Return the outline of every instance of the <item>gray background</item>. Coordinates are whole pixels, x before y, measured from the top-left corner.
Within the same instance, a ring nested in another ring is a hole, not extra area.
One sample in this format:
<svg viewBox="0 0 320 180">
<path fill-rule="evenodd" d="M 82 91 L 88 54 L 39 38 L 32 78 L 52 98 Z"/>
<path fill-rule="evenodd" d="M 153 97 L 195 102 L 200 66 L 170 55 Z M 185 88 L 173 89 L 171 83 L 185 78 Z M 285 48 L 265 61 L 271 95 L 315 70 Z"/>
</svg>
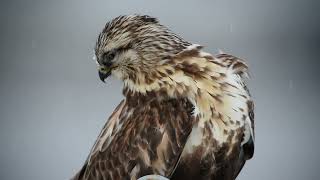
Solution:
<svg viewBox="0 0 320 180">
<path fill-rule="evenodd" d="M 318 0 L 233 0 L 179 1 L 164 0 L 108 1 L 104 0 L 88 1 L 70 0 L 66 1 L 24 0 L 2 1 L 0 5 L 0 61 L 0 93 L 0 180 L 7 180 L 51 180 L 68 179 L 81 167 L 106 119 L 122 98 L 120 81 L 110 78 L 106 84 L 99 82 L 95 63 L 92 59 L 94 43 L 99 32 L 107 21 L 119 15 L 135 13 L 148 14 L 158 17 L 162 23 L 168 26 L 187 40 L 206 46 L 206 50 L 213 53 L 220 49 L 246 59 L 251 69 L 252 78 L 250 82 L 250 87 L 256 103 L 256 150 L 254 158 L 247 163 L 238 180 L 299 180 L 303 179 L 317 180 L 320 160 L 319 131 L 320 123 L 317 114 L 319 110 L 319 95 L 320 87 L 318 77 L 320 38 L 320 4 Z"/>
</svg>

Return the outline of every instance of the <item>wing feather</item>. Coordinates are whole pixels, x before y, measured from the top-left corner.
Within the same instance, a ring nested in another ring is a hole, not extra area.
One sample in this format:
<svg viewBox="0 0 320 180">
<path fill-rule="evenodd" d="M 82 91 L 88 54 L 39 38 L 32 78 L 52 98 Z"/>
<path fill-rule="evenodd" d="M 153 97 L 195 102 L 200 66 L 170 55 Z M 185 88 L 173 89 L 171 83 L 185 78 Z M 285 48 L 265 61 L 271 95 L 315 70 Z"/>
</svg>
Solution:
<svg viewBox="0 0 320 180">
<path fill-rule="evenodd" d="M 226 66 L 235 74 L 237 74 L 241 76 L 242 77 L 241 82 L 242 80 L 241 84 L 248 95 L 250 96 L 250 93 L 244 80 L 243 76 L 247 74 L 248 72 L 248 67 L 245 62 L 241 59 L 232 55 L 231 55 L 223 53 L 221 54 L 216 55 L 217 58 L 221 59 Z M 253 156 L 254 146 L 254 104 L 252 100 L 248 100 L 247 103 L 247 117 L 246 123 L 248 128 L 246 130 L 250 135 L 250 137 L 248 137 L 246 142 L 242 143 L 244 147 L 245 146 L 246 146 L 246 150 L 245 152 L 246 156 L 250 157 L 249 159 Z"/>
<path fill-rule="evenodd" d="M 91 159 L 97 156 L 97 155 L 101 150 L 102 145 L 106 143 L 104 142 L 108 142 L 111 141 L 112 137 L 112 132 L 114 131 L 116 123 L 119 121 L 119 116 L 122 111 L 125 104 L 125 100 L 122 100 L 119 104 L 115 109 L 111 115 L 108 119 L 107 122 L 102 129 L 99 135 L 92 148 L 88 157 L 80 171 L 73 177 L 70 179 L 75 180 L 82 179 L 88 168 L 91 164 Z"/>
<path fill-rule="evenodd" d="M 248 88 L 247 87 L 244 77 L 248 77 L 248 67 L 245 62 L 241 59 L 232 55 L 222 53 L 215 56 L 224 62 L 223 63 L 229 68 L 233 74 L 237 74 L 241 77 L 241 81 L 240 83 L 245 91 L 249 95 L 247 103 L 247 107 L 244 107 L 246 115 L 244 130 L 244 136 L 243 140 L 241 144 L 239 157 L 238 162 L 237 161 L 238 167 L 236 169 L 235 177 L 237 176 L 243 167 L 246 161 L 247 160 L 252 158 L 254 153 L 254 141 L 255 137 L 254 128 L 254 104 L 252 100 L 250 98 L 250 93 Z"/>
<path fill-rule="evenodd" d="M 187 99 L 172 99 L 159 101 L 156 97 L 150 100 L 133 105 L 127 100 L 121 103 L 111 117 L 106 125 L 102 130 L 85 164 L 82 169 L 74 179 L 88 180 L 100 178 L 103 179 L 137 179 L 140 177 L 151 174 L 157 174 L 166 177 L 170 177 L 179 158 L 192 127 L 193 117 L 191 114 L 193 109 L 192 105 Z"/>
</svg>

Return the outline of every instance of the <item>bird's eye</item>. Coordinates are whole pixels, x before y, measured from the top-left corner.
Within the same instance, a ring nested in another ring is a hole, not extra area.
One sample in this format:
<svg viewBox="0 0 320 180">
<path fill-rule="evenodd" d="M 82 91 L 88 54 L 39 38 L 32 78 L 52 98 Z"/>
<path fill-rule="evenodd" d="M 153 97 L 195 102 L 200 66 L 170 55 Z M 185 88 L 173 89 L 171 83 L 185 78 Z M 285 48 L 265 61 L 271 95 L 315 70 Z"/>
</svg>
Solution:
<svg viewBox="0 0 320 180">
<path fill-rule="evenodd" d="M 100 62 L 104 65 L 108 66 L 112 64 L 112 60 L 115 58 L 116 52 L 114 51 L 111 51 L 104 53 L 102 58 L 102 62 Z"/>
<path fill-rule="evenodd" d="M 109 61 L 113 60 L 115 56 L 115 52 L 114 51 L 110 51 L 112 52 L 107 53 L 105 58 Z"/>
</svg>

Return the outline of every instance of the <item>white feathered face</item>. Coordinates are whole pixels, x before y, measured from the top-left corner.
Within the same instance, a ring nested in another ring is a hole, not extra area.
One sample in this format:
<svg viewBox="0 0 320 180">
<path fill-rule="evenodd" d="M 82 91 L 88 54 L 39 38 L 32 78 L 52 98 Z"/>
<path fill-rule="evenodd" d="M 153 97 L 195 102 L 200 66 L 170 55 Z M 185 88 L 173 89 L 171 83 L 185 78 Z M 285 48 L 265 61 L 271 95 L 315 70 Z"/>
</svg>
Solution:
<svg viewBox="0 0 320 180">
<path fill-rule="evenodd" d="M 112 20 L 106 24 L 103 30 L 99 35 L 95 49 L 95 53 L 99 67 L 99 78 L 103 81 L 111 74 L 123 80 L 130 79 L 134 79 L 138 73 L 144 73 L 145 76 L 152 68 L 165 63 L 174 55 L 175 55 L 191 44 L 189 43 L 173 33 L 164 26 L 159 24 L 158 20 L 149 16 L 133 15 L 128 16 L 120 16 Z"/>
</svg>

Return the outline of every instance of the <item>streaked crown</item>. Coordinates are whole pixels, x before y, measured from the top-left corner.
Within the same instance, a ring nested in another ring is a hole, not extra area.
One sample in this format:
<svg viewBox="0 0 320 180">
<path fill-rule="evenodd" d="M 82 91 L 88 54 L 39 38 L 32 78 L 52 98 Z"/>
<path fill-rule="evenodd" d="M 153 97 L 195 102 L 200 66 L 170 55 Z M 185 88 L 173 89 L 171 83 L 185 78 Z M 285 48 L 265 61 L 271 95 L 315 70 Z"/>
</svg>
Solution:
<svg viewBox="0 0 320 180">
<path fill-rule="evenodd" d="M 140 72 L 145 72 L 149 69 L 159 65 L 163 64 L 173 56 L 177 54 L 191 44 L 187 42 L 177 35 L 172 32 L 166 27 L 160 24 L 156 18 L 144 15 L 128 15 L 126 16 L 120 16 L 107 23 L 98 38 L 95 49 L 95 53 L 99 64 L 100 78 L 104 80 L 108 75 L 112 74 L 122 79 L 129 78 L 131 73 Z"/>
</svg>

